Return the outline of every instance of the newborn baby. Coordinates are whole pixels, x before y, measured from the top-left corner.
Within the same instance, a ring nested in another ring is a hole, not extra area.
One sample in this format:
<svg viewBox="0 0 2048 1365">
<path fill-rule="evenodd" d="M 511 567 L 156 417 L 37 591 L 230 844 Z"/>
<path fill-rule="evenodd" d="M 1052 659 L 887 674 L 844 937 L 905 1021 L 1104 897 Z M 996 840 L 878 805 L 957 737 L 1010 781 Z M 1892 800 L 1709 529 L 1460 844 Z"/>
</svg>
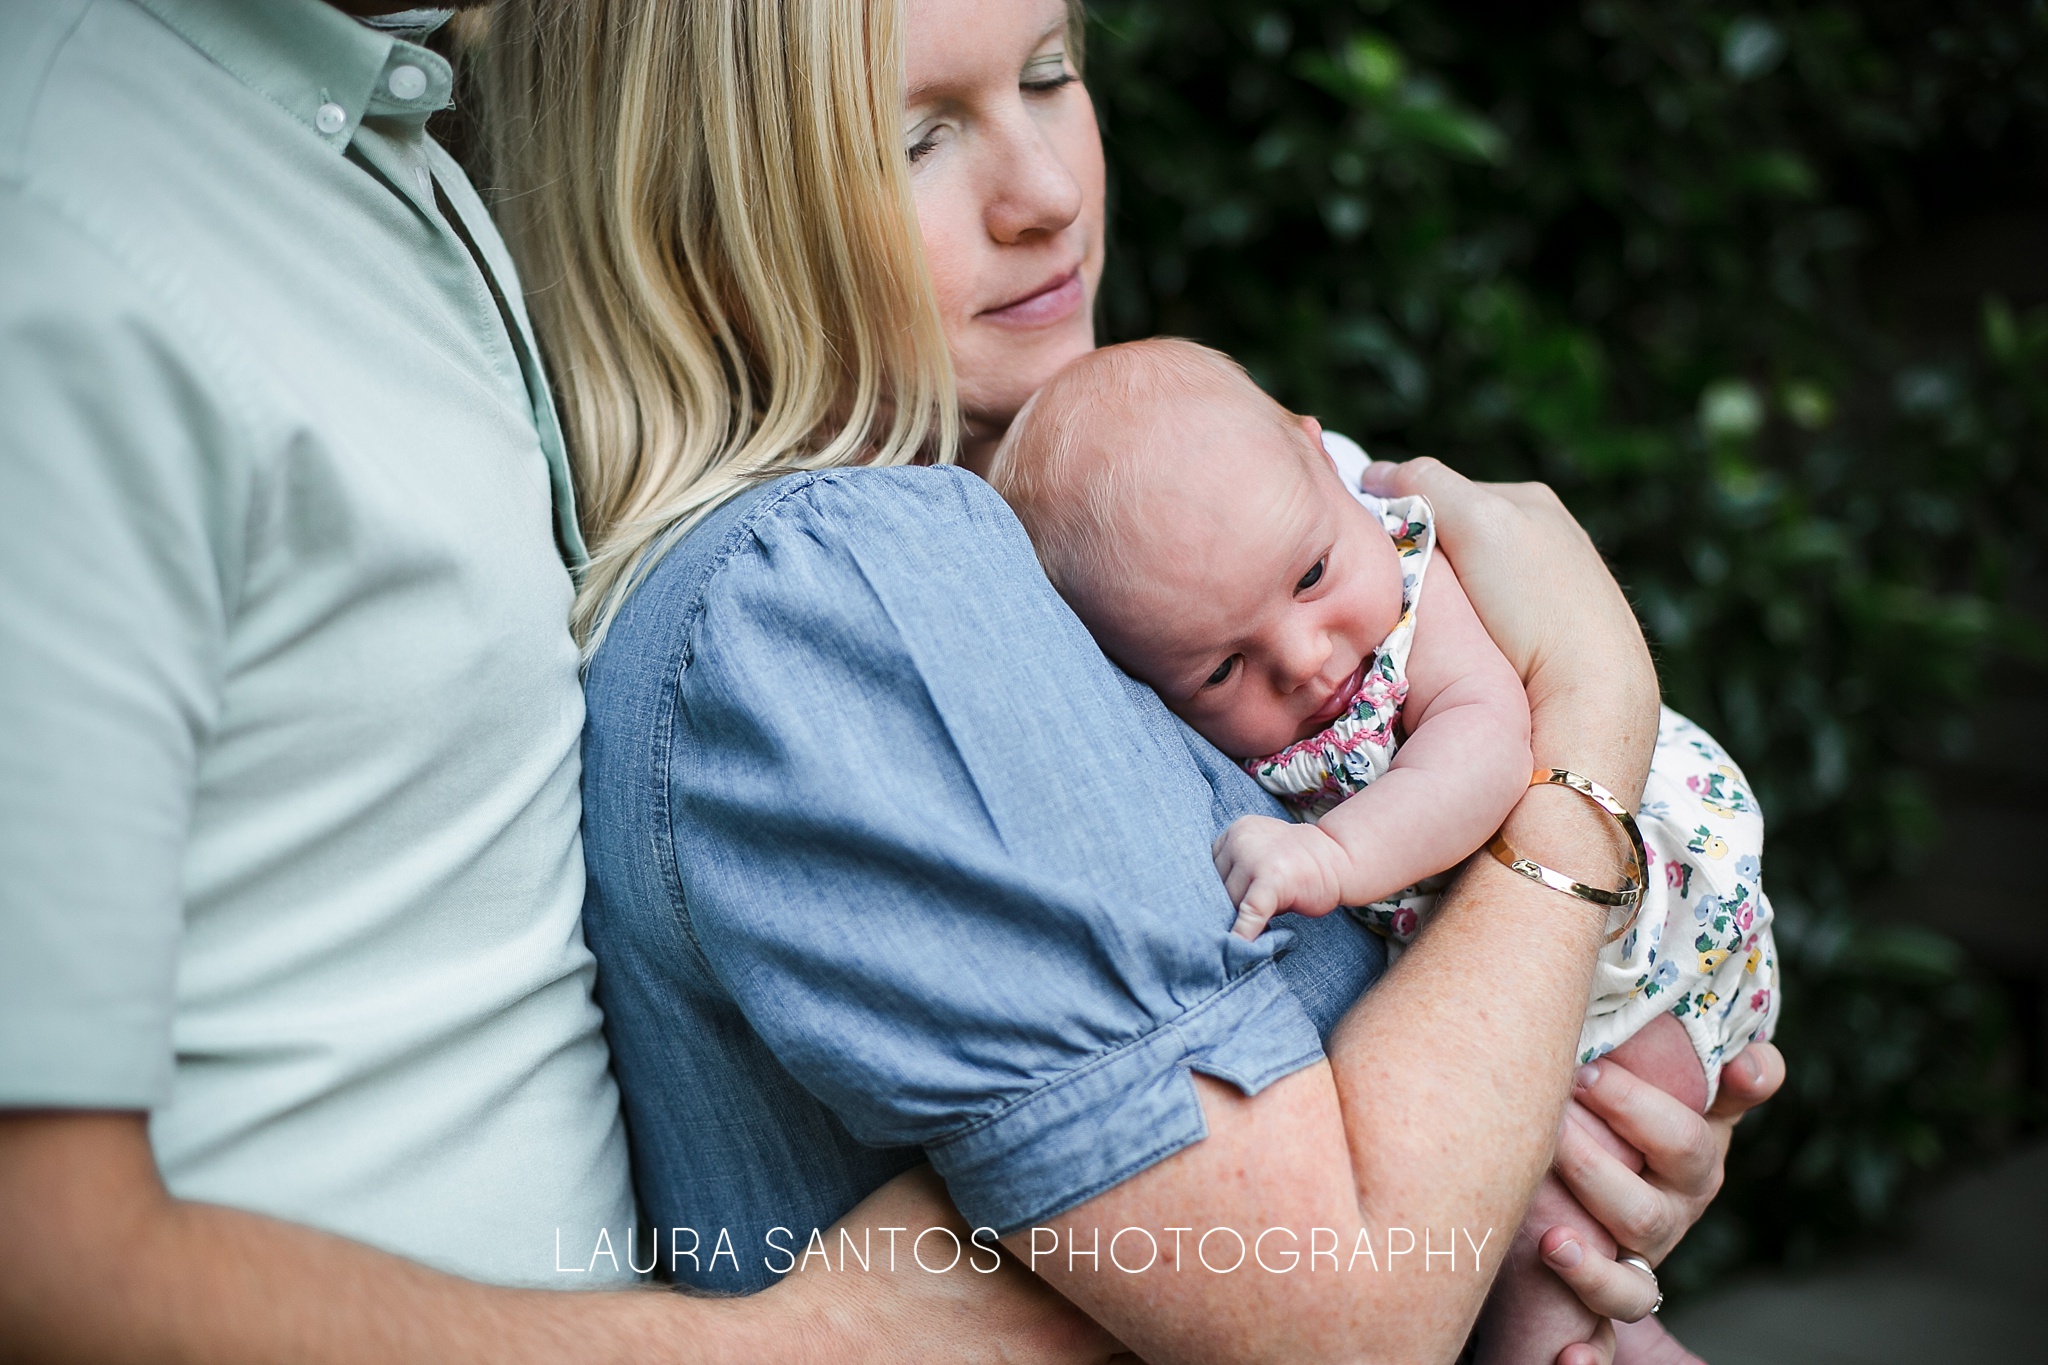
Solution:
<svg viewBox="0 0 2048 1365">
<path fill-rule="evenodd" d="M 1022 410 L 993 459 L 988 478 L 1017 511 L 1052 582 L 1111 657 L 1295 812 L 1298 822 L 1246 816 L 1217 839 L 1215 861 L 1237 912 L 1234 932 L 1255 938 L 1279 912 L 1321 915 L 1343 906 L 1397 950 L 1424 925 L 1439 877 L 1487 844 L 1530 781 L 1529 713 L 1519 678 L 1485 631 L 1435 542 L 1425 499 L 1380 500 L 1359 490 L 1364 452 L 1273 403 L 1228 357 L 1185 341 L 1157 340 L 1099 349 L 1061 371 Z M 1641 907 L 1614 911 L 1578 1053 L 1582 1062 L 1605 1055 L 1698 1109 L 1709 1104 L 1722 1061 L 1771 1031 L 1777 1007 L 1769 905 L 1758 884 L 1762 821 L 1740 772 L 1706 733 L 1667 710 L 1639 816 L 1649 856 Z M 1534 1239 L 1561 1222 L 1604 1249 L 1613 1243 L 1553 1176 L 1548 1177 L 1502 1270 L 1480 1330 L 1481 1360 L 1547 1362 L 1598 1324 L 1536 1255 Z M 1615 1153 L 1640 1168 L 1641 1155 L 1603 1132 Z"/>
</svg>

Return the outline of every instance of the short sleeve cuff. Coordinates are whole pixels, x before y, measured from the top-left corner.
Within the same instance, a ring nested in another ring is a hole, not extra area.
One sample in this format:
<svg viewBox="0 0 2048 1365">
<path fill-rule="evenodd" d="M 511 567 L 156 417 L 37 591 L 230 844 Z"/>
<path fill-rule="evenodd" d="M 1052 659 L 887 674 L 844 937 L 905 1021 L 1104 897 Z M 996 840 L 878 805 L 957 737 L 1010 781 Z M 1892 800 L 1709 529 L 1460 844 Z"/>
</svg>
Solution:
<svg viewBox="0 0 2048 1365">
<path fill-rule="evenodd" d="M 1267 961 L 1185 1013 L 926 1150 L 969 1223 L 1008 1235 L 1084 1202 L 1208 1135 L 1192 1070 L 1230 1082 L 1248 1095 L 1324 1057 L 1317 1030 L 1279 972 Z"/>
<path fill-rule="evenodd" d="M 69 1001 L 57 1001 L 11 973 L 0 970 L 0 999 L 12 996 L 0 1010 L 0 1110 L 19 1108 L 149 1110 L 171 1099 L 173 1060 L 166 1023 L 132 1002 L 106 1001 L 97 1017 L 88 1018 Z"/>
</svg>

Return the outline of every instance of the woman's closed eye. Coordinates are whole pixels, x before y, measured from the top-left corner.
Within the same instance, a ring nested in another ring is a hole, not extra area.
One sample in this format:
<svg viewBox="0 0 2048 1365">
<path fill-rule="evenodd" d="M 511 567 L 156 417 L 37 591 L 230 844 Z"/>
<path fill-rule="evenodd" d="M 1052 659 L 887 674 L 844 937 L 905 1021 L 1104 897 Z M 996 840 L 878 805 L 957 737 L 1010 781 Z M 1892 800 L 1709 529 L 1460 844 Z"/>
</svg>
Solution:
<svg viewBox="0 0 2048 1365">
<path fill-rule="evenodd" d="M 1294 587 L 1294 594 L 1298 595 L 1314 587 L 1325 575 L 1328 557 L 1326 555 L 1303 575 Z"/>
<path fill-rule="evenodd" d="M 1025 63 L 1019 79 L 1020 87 L 1027 92 L 1048 93 L 1064 87 L 1079 79 L 1067 64 L 1065 51 L 1054 51 L 1035 56 Z"/>
<path fill-rule="evenodd" d="M 1228 680 L 1234 671 L 1240 656 L 1232 655 L 1224 660 L 1207 678 L 1202 685 L 1203 689 L 1219 686 Z"/>
<path fill-rule="evenodd" d="M 920 125 L 907 136 L 906 157 L 909 163 L 915 165 L 937 147 L 943 124 Z"/>
</svg>

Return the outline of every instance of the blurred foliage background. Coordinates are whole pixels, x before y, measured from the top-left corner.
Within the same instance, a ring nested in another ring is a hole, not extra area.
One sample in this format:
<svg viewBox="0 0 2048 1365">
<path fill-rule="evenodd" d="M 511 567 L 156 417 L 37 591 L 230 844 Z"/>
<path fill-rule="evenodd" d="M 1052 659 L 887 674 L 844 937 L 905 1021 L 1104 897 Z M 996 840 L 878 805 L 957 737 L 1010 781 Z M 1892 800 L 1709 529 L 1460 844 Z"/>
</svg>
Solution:
<svg viewBox="0 0 2048 1365">
<path fill-rule="evenodd" d="M 1741 1130 L 1726 1192 L 1666 1278 L 1694 1288 L 1741 1264 L 1796 1263 L 1886 1223 L 1920 1178 L 2025 1134 L 2038 1122 L 2039 1050 L 2012 992 L 1947 936 L 1941 896 L 1887 916 L 1948 809 L 1941 765 L 1968 755 L 1971 705 L 1992 678 L 2040 694 L 2042 634 L 2017 594 L 2037 578 L 2048 506 L 2048 12 L 2043 0 L 1716 5 L 1665 0 L 1506 4 L 1456 0 L 1091 0 L 1086 60 L 1111 162 L 1111 249 L 1101 308 L 1107 338 L 1185 334 L 1232 351 L 1281 400 L 1389 457 L 1428 452 L 1480 477 L 1545 479 L 1555 485 L 1616 565 L 1652 635 L 1669 700 L 1722 737 L 1754 780 L 1770 823 L 1766 873 L 1786 968 L 1787 1092 Z"/>
</svg>

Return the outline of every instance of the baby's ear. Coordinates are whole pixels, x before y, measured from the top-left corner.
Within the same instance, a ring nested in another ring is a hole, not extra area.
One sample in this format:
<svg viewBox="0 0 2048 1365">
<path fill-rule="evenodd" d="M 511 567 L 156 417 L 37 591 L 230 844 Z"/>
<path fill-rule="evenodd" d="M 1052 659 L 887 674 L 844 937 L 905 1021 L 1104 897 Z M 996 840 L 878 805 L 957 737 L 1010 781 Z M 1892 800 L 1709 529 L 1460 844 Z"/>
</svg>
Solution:
<svg viewBox="0 0 2048 1365">
<path fill-rule="evenodd" d="M 1294 418 L 1295 423 L 1302 429 L 1317 450 L 1323 452 L 1329 459 L 1327 450 L 1323 442 L 1323 429 L 1317 419 L 1312 416 L 1299 415 Z"/>
<path fill-rule="evenodd" d="M 1324 441 L 1324 432 L 1318 420 L 1312 416 L 1300 415 L 1293 418 L 1294 422 L 1306 436 L 1314 449 L 1330 469 L 1337 474 L 1341 482 L 1345 481 L 1343 469 Z"/>
</svg>

